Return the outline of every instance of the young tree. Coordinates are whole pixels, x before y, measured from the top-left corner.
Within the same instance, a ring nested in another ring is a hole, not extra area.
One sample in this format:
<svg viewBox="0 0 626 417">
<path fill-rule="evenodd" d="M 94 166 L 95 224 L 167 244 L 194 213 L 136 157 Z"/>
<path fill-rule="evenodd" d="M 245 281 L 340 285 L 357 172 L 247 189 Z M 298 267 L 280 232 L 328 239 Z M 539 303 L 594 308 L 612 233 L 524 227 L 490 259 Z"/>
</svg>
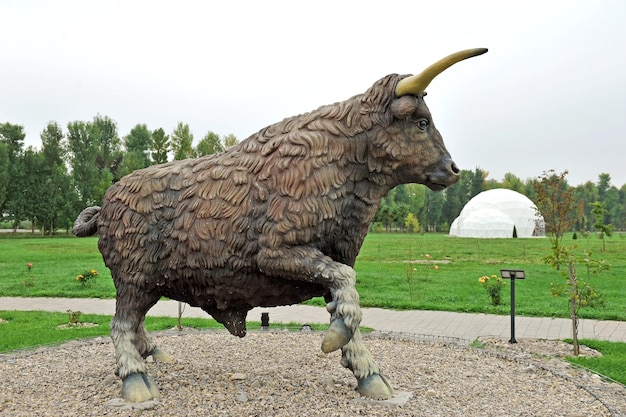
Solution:
<svg viewBox="0 0 626 417">
<path fill-rule="evenodd" d="M 179 160 L 196 157 L 192 146 L 193 140 L 193 135 L 190 131 L 189 125 L 179 122 L 171 136 L 171 146 L 174 153 L 174 159 Z"/>
<path fill-rule="evenodd" d="M 577 259 L 575 253 L 576 245 L 565 246 L 562 241 L 564 233 L 569 230 L 575 219 L 576 210 L 579 206 L 574 197 L 574 189 L 568 186 L 565 178 L 568 172 L 567 170 L 560 174 L 556 174 L 552 169 L 542 174 L 534 184 L 536 192 L 536 204 L 546 223 L 546 227 L 551 243 L 551 252 L 544 261 L 559 271 L 562 264 L 567 266 L 567 270 L 562 272 L 566 279 L 566 283 L 572 328 L 573 350 L 575 355 L 579 354 L 578 335 L 578 315 L 581 307 L 591 299 L 580 298 L 586 294 L 590 296 L 596 292 L 586 283 L 579 280 L 576 270 Z M 588 265 L 592 265 L 590 258 L 586 253 Z M 553 294 L 558 295 L 558 292 L 553 284 Z"/>
<path fill-rule="evenodd" d="M 169 136 L 165 134 L 164 130 L 161 128 L 152 131 L 152 144 L 150 148 L 152 160 L 154 164 L 161 164 L 169 161 L 167 156 L 170 149 L 170 145 Z"/>
<path fill-rule="evenodd" d="M 581 278 L 576 268 L 576 264 L 581 262 L 575 256 L 576 244 L 570 247 L 564 248 L 562 256 L 569 269 L 561 273 L 566 277 L 564 285 L 560 285 L 552 283 L 552 292 L 554 296 L 566 295 L 568 301 L 569 307 L 570 318 L 572 322 L 572 335 L 573 355 L 578 357 L 579 353 L 578 329 L 580 308 L 593 305 L 599 306 L 604 303 L 602 297 L 590 283 L 592 277 L 598 275 L 603 271 L 609 269 L 609 264 L 604 260 L 601 261 L 593 260 L 590 252 L 585 251 L 583 262 L 587 274 L 586 279 Z"/>
<path fill-rule="evenodd" d="M 219 135 L 211 131 L 210 130 L 198 144 L 196 148 L 196 152 L 198 156 L 202 156 L 214 154 L 224 151 Z"/>
</svg>

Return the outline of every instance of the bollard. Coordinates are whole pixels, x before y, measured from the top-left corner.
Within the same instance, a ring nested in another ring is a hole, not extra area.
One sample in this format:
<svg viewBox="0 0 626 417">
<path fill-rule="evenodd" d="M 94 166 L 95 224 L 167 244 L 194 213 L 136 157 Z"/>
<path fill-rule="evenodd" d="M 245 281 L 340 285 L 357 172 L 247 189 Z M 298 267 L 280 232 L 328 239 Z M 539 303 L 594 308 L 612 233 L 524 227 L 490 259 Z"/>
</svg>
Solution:
<svg viewBox="0 0 626 417">
<path fill-rule="evenodd" d="M 262 330 L 266 330 L 265 331 L 269 330 L 270 323 L 269 320 L 269 313 L 267 312 L 262 312 L 261 315 L 261 322 Z"/>
<path fill-rule="evenodd" d="M 524 270 L 507 270 L 501 269 L 500 271 L 502 279 L 510 279 L 511 283 L 510 287 L 511 289 L 510 297 L 511 301 L 511 337 L 508 343 L 517 343 L 515 336 L 515 283 L 516 279 L 525 279 L 525 274 Z"/>
</svg>

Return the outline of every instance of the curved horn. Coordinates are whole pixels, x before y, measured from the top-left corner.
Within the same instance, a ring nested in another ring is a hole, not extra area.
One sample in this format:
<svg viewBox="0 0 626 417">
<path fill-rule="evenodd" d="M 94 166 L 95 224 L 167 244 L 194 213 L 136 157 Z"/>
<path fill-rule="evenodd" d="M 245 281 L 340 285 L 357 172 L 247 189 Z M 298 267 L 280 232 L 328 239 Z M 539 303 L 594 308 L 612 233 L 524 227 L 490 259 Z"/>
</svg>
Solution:
<svg viewBox="0 0 626 417">
<path fill-rule="evenodd" d="M 435 77 L 451 66 L 460 61 L 486 53 L 489 50 L 485 48 L 476 48 L 460 51 L 452 54 L 438 61 L 430 66 L 420 73 L 403 79 L 398 82 L 395 93 L 397 97 L 408 95 L 417 95 L 423 93 L 426 88 Z"/>
</svg>

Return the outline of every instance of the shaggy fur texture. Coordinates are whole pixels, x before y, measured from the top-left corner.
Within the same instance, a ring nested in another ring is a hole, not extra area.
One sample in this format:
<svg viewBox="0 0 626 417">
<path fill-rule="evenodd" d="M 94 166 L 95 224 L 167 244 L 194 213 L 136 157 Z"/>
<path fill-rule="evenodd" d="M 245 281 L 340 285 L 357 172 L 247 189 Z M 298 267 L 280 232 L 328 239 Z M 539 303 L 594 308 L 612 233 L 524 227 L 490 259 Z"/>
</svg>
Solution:
<svg viewBox="0 0 626 417">
<path fill-rule="evenodd" d="M 374 375 L 389 388 L 388 393 L 366 395 L 388 397 L 392 391 L 361 340 L 358 329 L 361 318 L 353 264 L 383 196 L 397 184 L 418 182 L 437 190 L 456 182 L 459 174 L 430 118 L 422 96 L 395 97 L 394 89 L 401 76 L 392 74 L 378 81 L 364 94 L 269 126 L 221 154 L 163 164 L 130 173 L 107 191 L 102 208 L 89 208 L 79 216 L 74 231 L 79 236 L 100 233 L 99 248 L 117 287 L 117 311 L 111 325 L 119 374 L 124 379 L 133 374 L 145 374 L 144 358 L 156 350 L 142 327 L 145 314 L 163 295 L 202 308 L 235 335 L 244 337 L 246 313 L 254 307 L 293 304 L 318 296 L 325 296 L 332 321 L 327 351 L 343 348 L 342 365 L 352 370 L 362 386 L 367 386 Z M 151 381 L 146 380 L 147 391 L 154 390 Z"/>
</svg>

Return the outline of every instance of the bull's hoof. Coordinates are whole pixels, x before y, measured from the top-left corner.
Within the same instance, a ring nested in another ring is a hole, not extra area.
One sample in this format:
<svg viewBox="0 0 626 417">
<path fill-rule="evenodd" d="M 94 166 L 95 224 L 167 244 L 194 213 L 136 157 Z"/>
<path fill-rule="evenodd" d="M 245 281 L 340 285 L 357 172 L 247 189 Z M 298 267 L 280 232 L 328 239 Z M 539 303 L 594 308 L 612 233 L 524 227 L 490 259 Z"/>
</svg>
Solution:
<svg viewBox="0 0 626 417">
<path fill-rule="evenodd" d="M 159 394 L 158 388 L 150 376 L 146 374 L 136 373 L 128 376 L 124 379 L 121 393 L 121 397 L 129 401 L 139 403 L 158 398 Z"/>
<path fill-rule="evenodd" d="M 331 322 L 321 346 L 322 351 L 325 353 L 329 353 L 340 349 L 348 343 L 352 337 L 352 332 L 345 324 L 343 319 L 337 318 Z"/>
<path fill-rule="evenodd" d="M 390 398 L 394 395 L 394 391 L 392 387 L 384 376 L 379 374 L 374 374 L 362 379 L 358 379 L 358 384 L 357 391 L 362 395 L 369 398 L 377 400 L 386 400 Z"/>
<path fill-rule="evenodd" d="M 173 362 L 173 357 L 168 354 L 160 349 L 156 347 L 150 352 L 150 354 L 153 358 L 155 361 L 168 362 Z"/>
</svg>

